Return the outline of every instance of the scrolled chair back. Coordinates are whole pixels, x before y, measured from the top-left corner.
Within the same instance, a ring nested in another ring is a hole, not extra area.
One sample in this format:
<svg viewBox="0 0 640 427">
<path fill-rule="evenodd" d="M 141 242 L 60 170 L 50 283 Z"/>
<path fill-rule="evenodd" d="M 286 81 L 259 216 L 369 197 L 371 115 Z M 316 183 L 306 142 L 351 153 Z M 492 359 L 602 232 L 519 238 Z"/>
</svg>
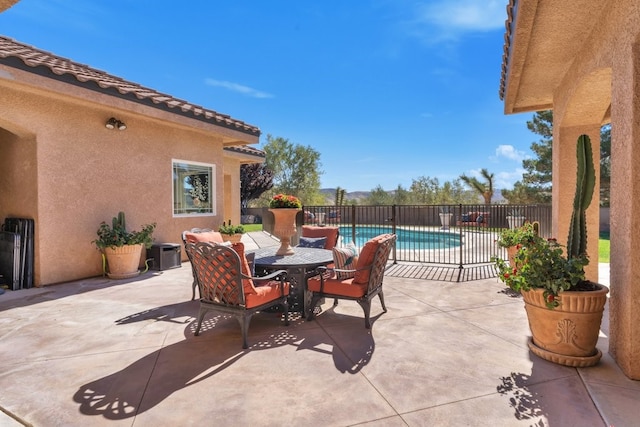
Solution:
<svg viewBox="0 0 640 427">
<path fill-rule="evenodd" d="M 190 257 L 202 300 L 231 306 L 244 305 L 245 301 L 242 278 L 242 265 L 238 253 L 230 247 L 203 242 L 185 244 L 186 250 Z"/>
</svg>

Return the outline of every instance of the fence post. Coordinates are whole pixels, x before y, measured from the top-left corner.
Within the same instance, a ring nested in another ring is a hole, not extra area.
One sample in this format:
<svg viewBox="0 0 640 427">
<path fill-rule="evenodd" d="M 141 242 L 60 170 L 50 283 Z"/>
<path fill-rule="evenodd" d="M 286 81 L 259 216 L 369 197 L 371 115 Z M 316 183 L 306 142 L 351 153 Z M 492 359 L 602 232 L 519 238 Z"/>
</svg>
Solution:
<svg viewBox="0 0 640 427">
<path fill-rule="evenodd" d="M 462 271 L 464 267 L 463 264 L 463 253 L 464 249 L 462 240 L 463 238 L 462 205 L 463 204 L 459 204 L 458 207 L 459 212 L 458 213 L 458 217 L 456 217 L 460 219 L 460 221 L 461 226 L 459 228 L 459 240 L 460 244 L 459 249 L 459 271 L 458 275 L 457 282 L 460 282 Z"/>
<path fill-rule="evenodd" d="M 392 219 L 391 217 L 392 223 L 392 233 L 397 235 L 396 230 L 396 206 L 398 206 L 394 204 L 393 206 L 392 204 Z M 392 252 L 393 264 L 397 264 L 397 258 L 396 249 L 397 237 L 393 247 Z"/>
<path fill-rule="evenodd" d="M 351 233 L 352 237 L 352 241 L 355 245 L 356 243 L 356 206 L 357 205 L 353 204 L 351 206 L 352 210 L 351 215 L 351 223 L 352 229 Z"/>
</svg>

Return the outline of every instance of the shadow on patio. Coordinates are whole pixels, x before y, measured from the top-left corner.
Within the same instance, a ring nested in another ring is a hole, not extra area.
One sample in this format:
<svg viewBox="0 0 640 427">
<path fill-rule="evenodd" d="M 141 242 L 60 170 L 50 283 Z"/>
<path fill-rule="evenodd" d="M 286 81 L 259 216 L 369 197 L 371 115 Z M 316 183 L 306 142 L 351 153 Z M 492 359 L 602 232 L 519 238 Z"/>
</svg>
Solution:
<svg viewBox="0 0 640 427">
<path fill-rule="evenodd" d="M 640 395 L 640 384 L 625 378 L 607 353 L 606 321 L 599 345 L 605 354 L 599 366 L 583 369 L 558 366 L 534 357 L 527 348 L 528 326 L 521 300 L 503 292 L 505 288 L 494 279 L 461 283 L 390 277 L 385 279 L 385 299 L 389 311 L 383 315 L 377 300 L 372 306 L 373 329 L 364 329 L 361 309 L 355 302 L 343 301 L 334 309 L 328 300 L 314 322 L 295 316 L 286 328 L 277 313 L 260 313 L 253 318 L 249 332 L 249 349 L 242 351 L 239 324 L 231 317 L 210 315 L 199 338 L 192 335 L 199 302 L 191 300 L 191 270 L 187 264 L 180 268 L 142 276 L 138 280 L 107 287 L 100 278 L 36 289 L 8 292 L 0 298 L 0 376 L 2 425 L 69 425 L 150 425 L 278 425 L 294 423 L 323 426 L 372 425 L 552 425 L 625 426 L 634 422 Z"/>
</svg>

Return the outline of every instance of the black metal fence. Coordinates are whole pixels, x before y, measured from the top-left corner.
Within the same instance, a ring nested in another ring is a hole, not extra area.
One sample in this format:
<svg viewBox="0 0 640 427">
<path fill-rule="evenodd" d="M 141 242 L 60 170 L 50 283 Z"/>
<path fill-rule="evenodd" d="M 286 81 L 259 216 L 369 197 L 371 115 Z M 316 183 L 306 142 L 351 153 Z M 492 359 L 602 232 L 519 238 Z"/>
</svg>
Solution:
<svg viewBox="0 0 640 427">
<path fill-rule="evenodd" d="M 394 261 L 400 261 L 465 266 L 491 263 L 492 256 L 506 256 L 503 249 L 496 244 L 495 240 L 502 229 L 521 225 L 526 221 L 539 223 L 540 234 L 544 237 L 551 237 L 551 205 L 394 205 L 372 206 L 352 205 L 350 206 L 305 206 L 298 217 L 298 224 L 332 225 L 340 227 L 340 245 L 353 241 L 360 247 L 368 238 L 387 232 L 395 233 L 398 237 L 393 256 Z M 271 216 L 266 209 L 261 212 L 263 227 L 267 232 L 272 229 Z"/>
</svg>

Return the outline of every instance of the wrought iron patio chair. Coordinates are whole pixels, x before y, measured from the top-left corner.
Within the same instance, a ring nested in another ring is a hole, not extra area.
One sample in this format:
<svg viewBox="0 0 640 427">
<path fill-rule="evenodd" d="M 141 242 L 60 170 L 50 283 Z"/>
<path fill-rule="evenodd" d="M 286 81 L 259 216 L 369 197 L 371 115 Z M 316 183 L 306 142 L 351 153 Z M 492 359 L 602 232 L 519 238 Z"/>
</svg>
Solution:
<svg viewBox="0 0 640 427">
<path fill-rule="evenodd" d="M 205 314 L 211 310 L 233 315 L 237 318 L 240 324 L 243 341 L 243 349 L 248 347 L 247 341 L 248 329 L 252 316 L 258 312 L 280 304 L 283 308 L 285 325 L 289 325 L 287 297 L 289 293 L 289 283 L 285 282 L 286 271 L 279 270 L 260 278 L 250 276 L 248 263 L 244 254 L 244 246 L 242 242 L 236 243 L 231 247 L 216 245 L 206 242 L 186 243 L 185 247 L 191 261 L 200 293 L 200 306 L 195 336 L 199 334 Z"/>
<path fill-rule="evenodd" d="M 220 233 L 208 228 L 193 228 L 190 230 L 186 230 L 182 232 L 182 240 L 184 247 L 189 242 L 193 243 L 200 242 L 223 243 L 223 237 Z M 191 264 L 193 273 L 192 292 L 192 299 L 194 301 L 197 284 L 195 270 L 193 270 L 193 263 L 188 252 L 187 251 L 187 256 Z"/>
<path fill-rule="evenodd" d="M 354 300 L 363 308 L 366 328 L 371 328 L 370 317 L 371 301 L 376 295 L 379 297 L 384 313 L 388 311 L 385 305 L 383 291 L 383 279 L 390 252 L 396 241 L 396 234 L 383 234 L 369 240 L 363 247 L 354 270 L 334 269 L 336 276 L 331 278 L 329 274 L 320 274 L 317 278 L 312 278 L 307 281 L 308 291 L 312 293 L 311 302 L 308 311 L 307 320 L 314 320 L 314 309 L 321 299 L 325 297 L 334 299 L 334 307 L 338 304 L 338 299 Z"/>
</svg>

